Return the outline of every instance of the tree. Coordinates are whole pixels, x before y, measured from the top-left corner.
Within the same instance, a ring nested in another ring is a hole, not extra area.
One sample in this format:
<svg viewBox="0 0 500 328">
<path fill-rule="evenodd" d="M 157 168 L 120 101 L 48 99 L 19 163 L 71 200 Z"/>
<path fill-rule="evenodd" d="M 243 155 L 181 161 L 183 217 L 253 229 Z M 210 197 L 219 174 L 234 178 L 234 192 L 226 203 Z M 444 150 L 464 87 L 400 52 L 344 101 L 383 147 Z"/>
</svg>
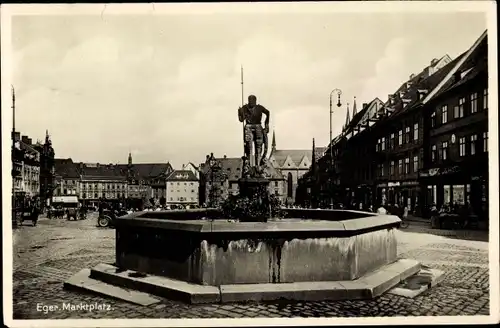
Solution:
<svg viewBox="0 0 500 328">
<path fill-rule="evenodd" d="M 162 196 L 160 199 L 160 204 L 161 206 L 165 206 L 166 204 L 166 198 Z"/>
</svg>

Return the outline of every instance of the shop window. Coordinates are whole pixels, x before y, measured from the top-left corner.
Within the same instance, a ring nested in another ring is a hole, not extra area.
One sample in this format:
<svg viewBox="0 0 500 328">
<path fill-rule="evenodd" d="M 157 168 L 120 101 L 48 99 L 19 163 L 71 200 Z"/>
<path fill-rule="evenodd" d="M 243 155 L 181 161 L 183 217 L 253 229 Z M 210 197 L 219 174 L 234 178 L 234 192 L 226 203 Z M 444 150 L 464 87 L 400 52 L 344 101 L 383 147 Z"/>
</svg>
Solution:
<svg viewBox="0 0 500 328">
<path fill-rule="evenodd" d="M 437 147 L 436 145 L 432 145 L 431 152 L 431 158 L 432 162 L 435 162 L 437 158 L 436 159 L 437 151 Z"/>
<path fill-rule="evenodd" d="M 443 189 L 444 191 L 443 205 L 449 205 L 451 202 L 451 186 L 449 185 L 444 185 Z"/>
<path fill-rule="evenodd" d="M 402 145 L 403 141 L 403 130 L 399 130 L 398 135 L 398 145 Z"/>
<path fill-rule="evenodd" d="M 405 159 L 405 174 L 409 174 L 410 170 L 410 158 L 408 157 L 406 158 Z"/>
<path fill-rule="evenodd" d="M 488 89 L 484 89 L 483 94 L 483 107 L 482 105 L 483 110 L 489 109 L 488 108 Z"/>
<path fill-rule="evenodd" d="M 476 93 L 472 93 L 470 97 L 470 105 L 471 105 L 470 109 L 470 113 L 472 114 L 477 112 L 478 110 L 478 94 Z"/>
<path fill-rule="evenodd" d="M 460 205 L 465 205 L 465 185 L 453 185 L 452 188 L 453 200 L 453 204 Z"/>
<path fill-rule="evenodd" d="M 486 152 L 488 151 L 488 132 L 484 132 L 483 135 L 483 151 Z"/>
<path fill-rule="evenodd" d="M 441 108 L 441 124 L 446 124 L 448 121 L 448 107 L 447 105 L 443 105 Z"/>
<path fill-rule="evenodd" d="M 462 157 L 466 156 L 466 139 L 465 137 L 461 137 L 460 139 L 459 137 L 459 156 Z"/>
<path fill-rule="evenodd" d="M 418 140 L 419 136 L 419 124 L 417 123 L 414 124 L 414 129 L 413 138 L 415 141 Z"/>
<path fill-rule="evenodd" d="M 476 154 L 476 150 L 477 138 L 478 140 L 477 135 L 471 135 L 470 138 L 470 155 L 474 155 Z"/>
<path fill-rule="evenodd" d="M 431 127 L 435 127 L 436 125 L 436 112 L 434 111 L 431 115 Z"/>
<path fill-rule="evenodd" d="M 418 172 L 419 162 L 418 156 L 417 155 L 413 157 L 413 170 L 414 172 Z"/>
</svg>

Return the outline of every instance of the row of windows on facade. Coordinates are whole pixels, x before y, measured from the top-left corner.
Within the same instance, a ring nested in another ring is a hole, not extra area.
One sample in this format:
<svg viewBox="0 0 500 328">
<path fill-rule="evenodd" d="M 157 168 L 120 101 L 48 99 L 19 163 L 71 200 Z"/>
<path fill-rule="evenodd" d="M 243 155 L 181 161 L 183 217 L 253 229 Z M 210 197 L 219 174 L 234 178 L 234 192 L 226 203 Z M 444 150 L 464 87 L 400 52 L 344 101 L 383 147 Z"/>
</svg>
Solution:
<svg viewBox="0 0 500 328">
<path fill-rule="evenodd" d="M 174 186 L 176 184 L 178 186 L 182 184 L 180 182 L 174 183 L 176 182 L 169 182 L 168 181 L 167 186 Z M 189 185 L 192 186 L 195 184 L 192 182 L 190 182 Z M 183 185 L 186 186 L 188 185 L 187 182 L 184 182 Z"/>
<path fill-rule="evenodd" d="M 453 109 L 453 118 L 458 119 L 463 118 L 466 114 L 466 107 L 467 97 L 461 97 L 458 101 L 458 105 L 455 105 Z M 469 101 L 469 115 L 477 113 L 479 108 L 478 103 L 478 93 L 474 92 L 468 97 Z M 440 115 L 441 119 L 440 121 L 440 125 L 447 124 L 450 120 L 449 113 L 449 109 L 447 104 L 441 106 L 440 111 Z M 488 107 L 488 88 L 483 90 L 482 110 L 486 110 Z M 436 128 L 437 124 L 437 116 L 436 112 L 439 110 L 435 110 L 431 115 L 431 126 Z"/>
<path fill-rule="evenodd" d="M 191 193 L 197 193 L 198 191 L 193 189 L 192 188 Z M 173 193 L 174 191 L 174 189 L 170 189 L 172 190 L 169 192 Z M 176 192 L 179 193 L 180 191 L 180 189 L 177 189 Z M 184 189 L 185 194 L 187 191 L 187 189 Z"/>
<path fill-rule="evenodd" d="M 189 201 L 189 198 L 185 197 L 176 197 L 175 201 Z M 190 200 L 194 202 L 195 200 L 196 202 L 196 198 L 195 197 L 191 197 Z M 174 197 L 170 197 L 169 199 L 170 201 L 174 201 Z"/>
<path fill-rule="evenodd" d="M 419 169 L 420 161 L 419 155 L 415 155 L 412 157 L 407 157 L 403 159 L 399 159 L 397 162 L 398 174 L 401 175 L 405 174 L 405 175 L 413 173 L 417 173 Z M 385 164 L 379 164 L 377 168 L 378 176 L 381 177 L 386 176 L 386 168 Z M 391 161 L 389 165 L 389 173 L 388 171 L 389 176 L 394 176 L 396 171 L 396 161 Z"/>
<path fill-rule="evenodd" d="M 478 135 L 474 134 L 467 137 L 465 136 L 459 138 L 458 146 L 459 148 L 459 156 L 464 157 L 468 155 L 472 156 L 478 153 L 478 148 L 486 153 L 488 150 L 488 132 L 483 132 L 482 137 L 482 149 L 478 147 Z M 439 150 L 439 155 L 437 145 L 432 145 L 431 150 L 431 161 L 435 163 L 438 159 L 438 155 L 440 160 L 446 161 L 449 157 L 448 153 L 449 149 L 449 141 L 442 141 Z"/>
<path fill-rule="evenodd" d="M 413 131 L 410 126 L 406 126 L 405 128 L 398 131 L 397 138 L 397 145 L 400 146 L 404 144 L 410 143 L 413 136 L 413 141 L 418 141 L 419 137 L 419 122 L 413 124 Z M 392 132 L 388 138 L 384 137 L 377 139 L 376 150 L 377 152 L 386 150 L 386 149 L 394 149 L 396 145 L 396 134 Z"/>
<path fill-rule="evenodd" d="M 238 183 L 233 182 L 229 185 L 231 189 L 237 189 L 238 187 Z M 277 189 L 279 186 L 279 181 L 275 181 L 274 184 L 274 185 Z M 225 182 L 220 182 L 220 186 L 224 186 L 225 184 Z M 207 184 L 210 188 L 211 184 L 209 181 Z M 214 185 L 219 184 L 219 182 L 214 182 Z"/>
</svg>

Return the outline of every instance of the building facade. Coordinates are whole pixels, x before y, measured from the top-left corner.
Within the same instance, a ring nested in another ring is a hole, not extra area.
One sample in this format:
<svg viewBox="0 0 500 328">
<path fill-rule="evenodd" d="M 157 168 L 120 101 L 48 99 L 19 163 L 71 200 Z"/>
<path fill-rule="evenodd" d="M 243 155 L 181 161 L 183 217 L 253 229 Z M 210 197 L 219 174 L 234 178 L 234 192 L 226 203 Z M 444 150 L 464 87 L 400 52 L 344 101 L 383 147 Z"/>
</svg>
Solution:
<svg viewBox="0 0 500 328">
<path fill-rule="evenodd" d="M 312 159 L 312 155 L 311 150 L 299 150 L 295 149 L 289 150 L 280 150 L 276 148 L 276 137 L 275 132 L 273 132 L 272 145 L 271 151 L 269 157 L 269 162 L 273 168 L 279 172 L 282 177 L 286 180 L 286 186 L 284 191 L 285 197 L 284 202 L 288 204 L 294 204 L 296 200 L 298 182 L 301 177 L 308 172 L 311 167 Z M 325 148 L 319 146 L 315 151 L 320 157 L 324 152 Z"/>
<path fill-rule="evenodd" d="M 215 160 L 221 165 L 218 171 L 212 171 L 208 163 L 209 157 L 208 155 L 206 161 L 207 162 L 200 164 L 200 204 L 204 205 L 214 202 L 214 197 L 216 203 L 220 203 L 231 195 L 237 195 L 239 192 L 239 186 L 238 182 L 242 175 L 242 170 L 243 162 L 241 158 L 229 158 L 226 156 Z M 285 178 L 281 175 L 279 171 L 272 166 L 268 166 L 265 170 L 265 177 L 270 180 L 268 189 L 270 194 L 273 194 L 283 202 L 286 200 L 286 193 Z"/>
<path fill-rule="evenodd" d="M 413 75 L 383 103 L 377 101 L 377 109 L 363 119 L 356 119 L 366 109 L 365 104 L 361 113 L 353 115 L 352 120 L 348 116 L 342 133 L 332 141 L 323 158 L 318 161 L 315 178 L 309 172 L 307 189 L 321 198 L 328 197 L 342 200 L 344 205 L 361 204 L 407 206 L 413 214 L 427 216 L 431 206 L 456 205 L 472 206 L 474 213 L 486 213 L 488 205 L 488 104 L 487 37 L 485 32 L 468 50 L 453 60 L 447 55 L 433 61 L 417 75 Z"/>
<path fill-rule="evenodd" d="M 42 207 L 48 206 L 53 195 L 55 187 L 55 154 L 50 137 L 47 130 L 44 143 L 39 142 L 35 145 L 35 149 L 40 153 L 40 199 Z"/>
<path fill-rule="evenodd" d="M 166 198 L 166 205 L 195 205 L 199 204 L 199 181 L 195 174 L 190 170 L 174 170 L 166 179 L 166 185 L 167 189 Z"/>
<path fill-rule="evenodd" d="M 423 120 L 425 102 L 428 95 L 433 92 L 453 69 L 462 56 L 452 61 L 449 56 L 445 55 L 439 60 L 432 60 L 429 66 L 417 75 L 413 74 L 394 94 L 389 95 L 389 99 L 384 106 L 384 110 L 373 129 L 372 133 L 376 138 L 376 145 L 374 145 L 376 152 L 376 185 L 374 205 L 390 205 L 407 206 L 410 212 L 420 215 L 422 207 L 421 205 L 422 193 L 419 182 L 419 172 L 423 166 L 423 141 L 424 135 Z"/>
<path fill-rule="evenodd" d="M 80 202 L 90 206 L 97 206 L 100 200 L 104 200 L 114 202 L 120 202 L 124 203 L 126 198 L 128 197 L 127 189 L 128 185 L 126 177 L 126 172 L 121 166 L 114 164 L 86 163 L 76 163 L 79 177 L 77 192 Z"/>
<path fill-rule="evenodd" d="M 74 163 L 72 159 L 68 158 L 69 159 L 55 159 L 54 163 L 55 171 L 55 183 L 54 196 L 79 195 L 79 189 L 80 175 L 78 171 L 77 163 Z"/>
<path fill-rule="evenodd" d="M 13 132 L 13 139 L 12 158 L 13 168 L 12 172 L 13 182 L 13 193 L 23 193 L 29 197 L 38 197 L 40 194 L 40 153 L 35 149 L 31 139 L 26 136 L 21 136 L 20 132 Z"/>
<path fill-rule="evenodd" d="M 419 176 L 424 193 L 424 201 L 427 206 L 435 205 L 438 209 L 444 206 L 458 207 L 463 206 L 471 207 L 471 211 L 483 218 L 488 218 L 488 112 L 489 108 L 488 95 L 488 46 L 486 32 L 481 37 L 465 55 L 460 63 L 429 102 L 425 111 L 424 124 L 428 131 L 424 144 L 424 150 L 425 166 L 420 172 Z"/>
<path fill-rule="evenodd" d="M 174 170 L 169 163 L 145 163 L 134 164 L 130 153 L 128 164 L 110 164 L 74 162 L 70 159 L 55 159 L 55 196 L 66 195 L 76 195 L 82 203 L 95 207 L 102 199 L 111 202 L 118 202 L 134 208 L 141 208 L 147 203 L 151 205 L 160 205 L 162 198 L 166 199 L 166 177 Z"/>
</svg>

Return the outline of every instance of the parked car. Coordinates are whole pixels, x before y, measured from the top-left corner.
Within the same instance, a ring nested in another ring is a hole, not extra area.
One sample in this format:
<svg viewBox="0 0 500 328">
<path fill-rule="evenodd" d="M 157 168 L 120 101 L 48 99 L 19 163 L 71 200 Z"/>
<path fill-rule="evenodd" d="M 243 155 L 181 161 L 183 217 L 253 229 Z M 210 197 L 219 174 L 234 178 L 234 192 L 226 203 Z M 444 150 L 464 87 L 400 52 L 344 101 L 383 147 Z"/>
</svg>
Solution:
<svg viewBox="0 0 500 328">
<path fill-rule="evenodd" d="M 107 227 L 112 228 L 114 227 L 116 218 L 121 216 L 128 215 L 128 213 L 126 210 L 122 210 L 104 209 L 97 219 L 97 227 Z"/>
</svg>

